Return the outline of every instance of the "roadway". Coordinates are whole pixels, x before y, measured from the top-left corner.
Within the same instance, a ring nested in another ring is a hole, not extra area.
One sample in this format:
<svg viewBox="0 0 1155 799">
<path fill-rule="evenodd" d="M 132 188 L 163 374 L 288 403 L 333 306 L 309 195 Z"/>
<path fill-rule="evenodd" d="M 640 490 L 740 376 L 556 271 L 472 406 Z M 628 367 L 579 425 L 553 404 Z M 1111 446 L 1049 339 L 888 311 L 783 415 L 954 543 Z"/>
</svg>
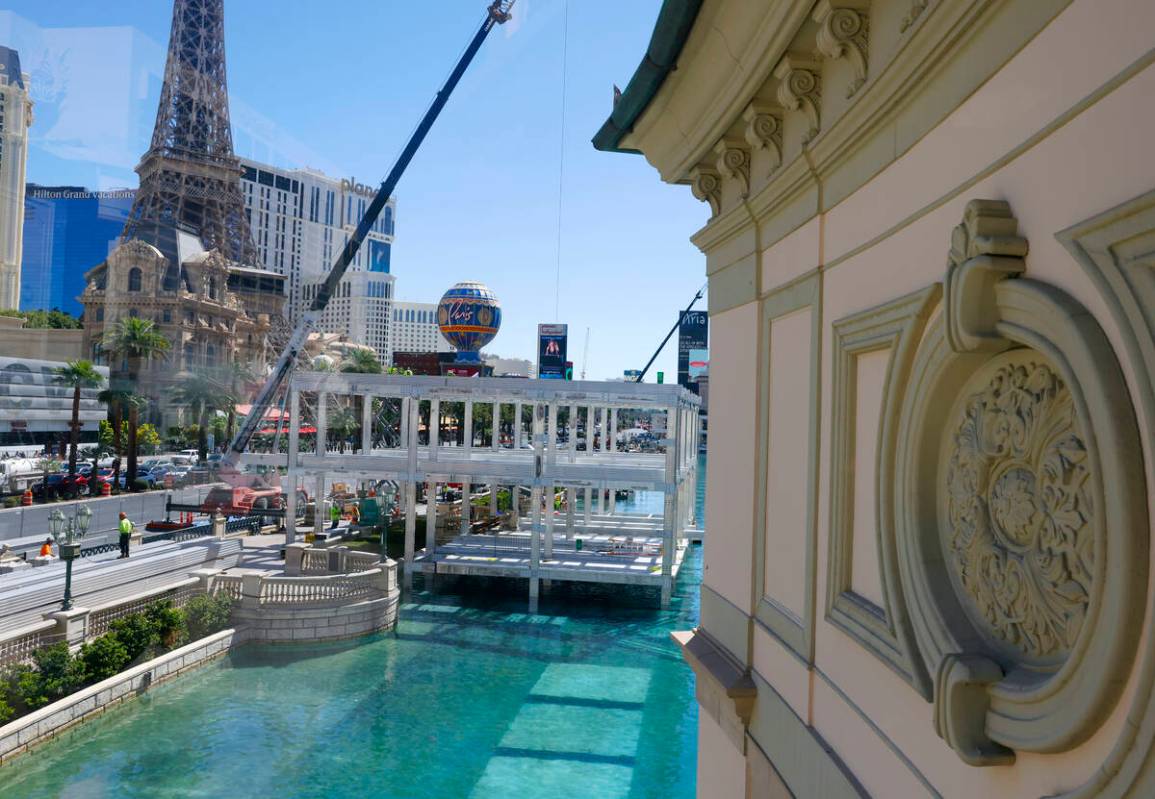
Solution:
<svg viewBox="0 0 1155 799">
<path fill-rule="evenodd" d="M 13 543 L 19 539 L 49 535 L 49 515 L 53 509 L 59 509 L 69 518 L 81 504 L 86 504 L 93 513 L 88 538 L 99 539 L 116 530 L 120 512 L 124 511 L 141 531 L 147 522 L 164 518 L 166 496 L 171 495 L 174 503 L 199 504 L 213 485 L 201 485 L 169 491 L 154 491 L 108 497 L 93 498 L 0 510 L 0 543 L 8 542 Z"/>
</svg>

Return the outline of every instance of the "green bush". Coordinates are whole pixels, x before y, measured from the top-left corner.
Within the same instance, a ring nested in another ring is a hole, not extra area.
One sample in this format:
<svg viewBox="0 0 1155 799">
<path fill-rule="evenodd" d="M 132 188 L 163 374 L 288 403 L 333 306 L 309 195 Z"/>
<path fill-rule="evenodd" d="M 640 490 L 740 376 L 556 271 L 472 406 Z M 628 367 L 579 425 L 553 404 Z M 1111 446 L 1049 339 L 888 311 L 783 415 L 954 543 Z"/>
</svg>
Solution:
<svg viewBox="0 0 1155 799">
<path fill-rule="evenodd" d="M 189 600 L 184 609 L 188 635 L 191 640 L 202 638 L 226 628 L 229 624 L 233 601 L 225 595 L 219 594 L 215 596 L 198 595 Z"/>
<path fill-rule="evenodd" d="M 150 484 L 146 479 L 137 477 L 133 483 L 133 490 L 138 492 L 143 491 L 148 491 L 150 488 Z"/>
<path fill-rule="evenodd" d="M 93 641 L 82 646 L 78 656 L 84 665 L 86 675 L 91 683 L 99 682 L 117 674 L 129 663 L 130 659 L 127 650 L 116 635 L 103 635 Z"/>
<path fill-rule="evenodd" d="M 184 610 L 175 608 L 171 601 L 154 602 L 142 612 L 130 614 L 112 622 L 107 633 L 82 646 L 74 657 L 64 642 L 41 648 L 33 653 L 31 664 L 17 664 L 0 671 L 0 724 L 44 706 L 86 686 L 113 676 L 138 659 L 152 658 L 193 638 L 201 638 L 228 627 L 233 602 L 230 598 L 220 595 L 213 597 L 201 595 L 192 598 Z"/>
<path fill-rule="evenodd" d="M 14 692 L 18 703 L 30 710 L 34 710 L 57 700 L 82 687 L 85 683 L 84 664 L 71 655 L 67 643 L 61 642 L 37 650 L 33 655 L 34 669 L 22 668 L 15 673 Z"/>
<path fill-rule="evenodd" d="M 124 647 L 129 657 L 129 662 L 134 662 L 160 641 L 155 627 L 145 615 L 140 613 L 134 613 L 115 620 L 109 626 L 109 635 L 115 636 Z"/>
<path fill-rule="evenodd" d="M 187 641 L 187 634 L 185 613 L 173 606 L 172 602 L 167 600 L 151 604 L 145 611 L 146 619 L 152 627 L 161 646 L 166 649 L 176 648 Z"/>
</svg>

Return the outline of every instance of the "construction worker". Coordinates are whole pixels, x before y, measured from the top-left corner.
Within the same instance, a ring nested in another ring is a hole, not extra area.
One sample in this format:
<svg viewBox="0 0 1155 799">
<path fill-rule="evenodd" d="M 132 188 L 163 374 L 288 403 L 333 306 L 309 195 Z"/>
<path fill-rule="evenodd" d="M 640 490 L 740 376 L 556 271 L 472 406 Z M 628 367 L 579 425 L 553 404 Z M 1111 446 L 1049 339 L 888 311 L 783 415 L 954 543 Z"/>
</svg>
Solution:
<svg viewBox="0 0 1155 799">
<path fill-rule="evenodd" d="M 334 529 L 338 527 L 339 521 L 341 517 L 341 511 L 339 501 L 335 500 L 330 504 L 330 513 L 331 525 L 330 529 Z"/>
<path fill-rule="evenodd" d="M 134 527 L 133 523 L 129 520 L 125 512 L 120 512 L 118 528 L 119 532 L 119 543 L 120 553 L 119 558 L 129 558 L 129 548 L 131 537 Z"/>
<path fill-rule="evenodd" d="M 52 557 L 52 540 L 49 536 L 42 545 L 39 552 L 39 557 Z"/>
</svg>

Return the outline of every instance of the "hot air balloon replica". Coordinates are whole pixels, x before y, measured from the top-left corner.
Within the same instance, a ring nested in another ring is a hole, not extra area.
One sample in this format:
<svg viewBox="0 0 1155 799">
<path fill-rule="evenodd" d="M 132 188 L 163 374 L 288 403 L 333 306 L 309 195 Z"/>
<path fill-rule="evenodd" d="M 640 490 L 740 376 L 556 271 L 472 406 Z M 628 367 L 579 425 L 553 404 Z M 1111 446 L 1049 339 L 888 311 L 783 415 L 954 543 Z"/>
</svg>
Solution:
<svg viewBox="0 0 1155 799">
<path fill-rule="evenodd" d="M 480 282 L 464 281 L 456 284 L 443 295 L 438 306 L 438 326 L 445 339 L 457 349 L 457 364 L 480 364 L 480 350 L 494 339 L 500 327 L 501 319 L 500 305 L 492 290 Z"/>
</svg>

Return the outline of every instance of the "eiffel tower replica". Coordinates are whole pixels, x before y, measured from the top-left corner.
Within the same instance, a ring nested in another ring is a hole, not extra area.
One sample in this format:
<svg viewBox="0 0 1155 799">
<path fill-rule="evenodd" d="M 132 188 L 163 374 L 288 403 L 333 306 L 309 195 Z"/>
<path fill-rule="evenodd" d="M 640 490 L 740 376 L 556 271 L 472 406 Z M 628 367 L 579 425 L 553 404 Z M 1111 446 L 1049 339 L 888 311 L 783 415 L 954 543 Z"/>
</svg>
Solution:
<svg viewBox="0 0 1155 799">
<path fill-rule="evenodd" d="M 121 239 L 138 239 L 152 244 L 167 255 L 175 254 L 172 244 L 177 229 L 197 235 L 205 249 L 214 249 L 233 262 L 250 266 L 257 262 L 239 183 L 242 170 L 233 150 L 228 100 L 222 0 L 175 0 L 163 85 L 151 145 L 136 168 L 141 183 Z"/>
<path fill-rule="evenodd" d="M 114 363 L 113 383 L 153 399 L 148 418 L 159 424 L 187 423 L 187 409 L 178 404 L 176 388 L 194 374 L 231 384 L 230 371 L 245 367 L 259 375 L 285 338 L 283 276 L 260 269 L 241 190 L 242 169 L 233 149 L 228 105 L 222 0 L 175 0 L 162 90 L 151 144 L 136 169 L 141 182 L 119 243 L 104 261 L 86 273 L 86 288 L 80 299 L 84 307 L 84 346 L 98 362 L 105 358 L 106 335 L 129 316 L 149 320 L 170 345 L 167 353 L 141 364 L 139 374 L 127 374 Z"/>
</svg>

